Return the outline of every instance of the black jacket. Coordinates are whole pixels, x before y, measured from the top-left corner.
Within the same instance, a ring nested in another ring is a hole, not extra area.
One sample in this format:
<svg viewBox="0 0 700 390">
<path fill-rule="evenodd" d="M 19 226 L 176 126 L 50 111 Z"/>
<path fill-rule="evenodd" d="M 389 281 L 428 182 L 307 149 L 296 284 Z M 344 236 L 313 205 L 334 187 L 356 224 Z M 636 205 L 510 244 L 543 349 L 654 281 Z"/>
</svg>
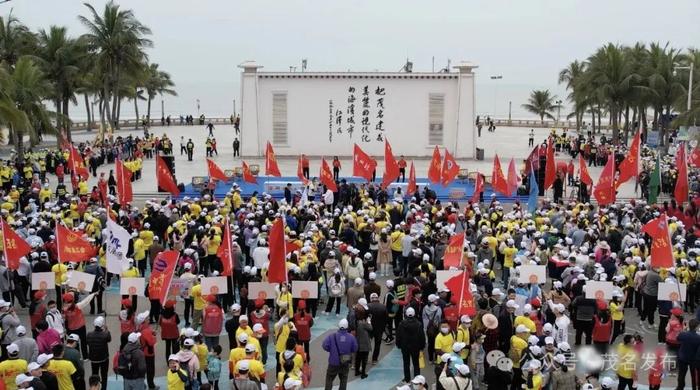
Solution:
<svg viewBox="0 0 700 390">
<path fill-rule="evenodd" d="M 378 336 L 382 334 L 385 328 L 388 317 L 387 309 L 385 305 L 379 302 L 370 302 L 368 306 L 369 308 L 369 313 L 371 317 L 372 326 L 373 330 L 372 333 L 374 336 Z"/>
<path fill-rule="evenodd" d="M 146 366 L 145 357 L 140 344 L 131 342 L 126 345 L 122 351 L 124 353 L 128 356 L 130 355 L 131 365 L 134 369 L 133 375 L 128 378 L 125 375 L 125 379 L 133 379 L 145 378 L 146 374 Z"/>
<path fill-rule="evenodd" d="M 399 325 L 396 336 L 396 346 L 400 349 L 412 352 L 423 350 L 426 344 L 425 335 L 422 325 L 415 317 L 410 317 L 403 320 Z"/>
<path fill-rule="evenodd" d="M 97 329 L 88 333 L 86 339 L 88 350 L 88 357 L 93 363 L 102 362 L 110 359 L 108 345 L 112 341 L 110 331 L 98 330 Z"/>
</svg>

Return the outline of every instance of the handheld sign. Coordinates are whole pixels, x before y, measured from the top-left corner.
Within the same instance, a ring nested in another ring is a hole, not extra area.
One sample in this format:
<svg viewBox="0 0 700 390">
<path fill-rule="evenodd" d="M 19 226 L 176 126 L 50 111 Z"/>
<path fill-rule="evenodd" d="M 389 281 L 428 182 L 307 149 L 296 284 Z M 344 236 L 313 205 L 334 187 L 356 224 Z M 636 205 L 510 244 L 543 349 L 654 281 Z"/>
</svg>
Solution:
<svg viewBox="0 0 700 390">
<path fill-rule="evenodd" d="M 542 265 L 520 265 L 520 272 L 518 282 L 522 283 L 526 283 L 537 284 L 546 282 L 546 266 Z"/>
<path fill-rule="evenodd" d="M 680 301 L 685 302 L 686 298 L 686 291 L 687 287 L 686 284 L 666 283 L 658 283 L 658 300 L 669 301 Z"/>
<path fill-rule="evenodd" d="M 219 276 L 215 277 L 210 277 L 202 278 L 201 283 L 201 291 L 202 295 L 212 295 L 225 294 L 228 292 L 227 285 L 227 277 L 223 276 Z"/>
<path fill-rule="evenodd" d="M 600 299 L 609 300 L 613 298 L 613 292 L 615 288 L 613 282 L 601 281 L 587 281 L 585 285 L 586 287 L 586 293 L 585 295 L 587 299 Z"/>
<path fill-rule="evenodd" d="M 169 295 L 175 297 L 181 296 L 185 297 L 190 295 L 188 293 L 192 286 L 192 281 L 187 279 L 179 278 L 174 278 L 171 283 L 169 291 Z M 187 293 L 184 296 L 183 293 Z"/>
<path fill-rule="evenodd" d="M 95 275 L 89 274 L 84 272 L 76 271 L 72 271 L 69 275 L 68 286 L 78 289 L 80 291 L 92 291 L 95 279 Z"/>
<path fill-rule="evenodd" d="M 275 289 L 275 285 L 267 282 L 250 282 L 248 285 L 249 292 L 248 297 L 253 300 L 260 298 L 264 300 L 270 299 L 274 299 L 276 293 Z"/>
<path fill-rule="evenodd" d="M 311 299 L 318 299 L 318 282 L 310 281 L 292 281 L 292 298 Z"/>
<path fill-rule="evenodd" d="M 145 278 L 141 277 L 131 277 L 129 278 L 121 278 L 120 283 L 120 294 L 125 295 L 130 295 L 145 296 Z"/>
<path fill-rule="evenodd" d="M 35 273 L 32 273 L 32 290 L 46 290 L 54 287 L 55 281 L 55 274 L 52 272 L 39 272 Z"/>
</svg>

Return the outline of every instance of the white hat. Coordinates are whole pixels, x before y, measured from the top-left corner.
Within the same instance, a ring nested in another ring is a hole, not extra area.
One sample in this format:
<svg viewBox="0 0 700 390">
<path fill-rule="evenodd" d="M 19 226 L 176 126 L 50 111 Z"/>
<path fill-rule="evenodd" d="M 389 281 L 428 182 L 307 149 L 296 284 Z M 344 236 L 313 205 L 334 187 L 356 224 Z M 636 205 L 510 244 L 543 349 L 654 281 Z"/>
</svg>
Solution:
<svg viewBox="0 0 700 390">
<path fill-rule="evenodd" d="M 26 329 L 24 326 L 20 325 L 16 327 L 16 333 L 19 337 L 20 336 L 26 335 Z"/>
<path fill-rule="evenodd" d="M 430 294 L 428 297 L 428 301 L 431 302 L 436 302 L 439 298 L 438 296 L 434 294 Z"/>
<path fill-rule="evenodd" d="M 249 364 L 248 360 L 242 360 L 237 363 L 238 369 L 240 371 L 248 371 L 249 369 Z"/>
<path fill-rule="evenodd" d="M 468 324 L 472 322 L 471 318 L 467 315 L 465 314 L 460 317 L 460 322 L 466 324 Z"/>
<path fill-rule="evenodd" d="M 12 343 L 8 345 L 7 346 L 7 352 L 10 354 L 14 354 L 19 352 L 19 348 L 17 344 L 13 343 Z"/>
<path fill-rule="evenodd" d="M 556 354 L 553 359 L 558 363 L 562 365 L 565 364 L 566 360 L 566 359 L 565 355 L 561 354 Z"/>
<path fill-rule="evenodd" d="M 30 372 L 39 369 L 41 366 L 36 362 L 32 362 L 28 364 L 28 368 L 26 369 Z"/>
<path fill-rule="evenodd" d="M 150 313 L 148 310 L 145 311 L 136 315 L 135 321 L 137 325 L 140 324 L 142 324 L 148 317 Z"/>
<path fill-rule="evenodd" d="M 593 385 L 594 384 L 586 383 L 581 386 L 581 390 L 593 390 L 595 389 Z"/>
<path fill-rule="evenodd" d="M 257 348 L 255 344 L 249 343 L 245 345 L 245 352 L 248 353 L 252 353 L 256 352 Z"/>
<path fill-rule="evenodd" d="M 614 386 L 614 382 L 612 378 L 608 377 L 603 377 L 600 382 L 601 386 L 602 386 L 605 388 L 611 388 Z"/>
<path fill-rule="evenodd" d="M 244 314 L 239 317 L 239 324 L 241 321 L 245 321 L 248 322 L 249 320 L 248 316 Z"/>
<path fill-rule="evenodd" d="M 0 299 L 0 308 L 10 307 L 10 303 L 2 299 Z"/>
<path fill-rule="evenodd" d="M 563 352 L 567 352 L 571 351 L 571 348 L 568 342 L 562 342 L 557 345 L 558 350 Z"/>
<path fill-rule="evenodd" d="M 17 386 L 18 386 L 25 383 L 30 382 L 34 379 L 33 378 L 32 376 L 28 376 L 23 373 L 21 373 L 15 377 L 15 382 Z"/>
<path fill-rule="evenodd" d="M 529 333 L 531 331 L 526 326 L 521 324 L 516 327 L 515 333 L 525 333 L 525 332 Z"/>
<path fill-rule="evenodd" d="M 183 345 L 186 346 L 194 346 L 194 340 L 190 338 L 188 338 L 184 340 Z"/>
<path fill-rule="evenodd" d="M 300 380 L 295 379 L 291 378 L 287 378 L 284 382 L 284 388 L 288 390 L 288 389 L 292 389 L 296 387 L 298 387 L 302 385 L 302 381 Z"/>
<path fill-rule="evenodd" d="M 407 317 L 414 317 L 415 315 L 415 311 L 412 307 L 408 307 L 410 308 L 406 309 L 405 313 Z"/>
<path fill-rule="evenodd" d="M 141 335 L 142 334 L 137 332 L 133 332 L 129 334 L 128 338 L 128 342 L 134 343 L 138 342 L 139 339 Z"/>
<path fill-rule="evenodd" d="M 41 366 L 42 366 L 48 362 L 49 360 L 53 359 L 53 354 L 41 354 L 37 356 L 36 362 Z"/>
<path fill-rule="evenodd" d="M 264 331 L 264 326 L 260 323 L 255 323 L 252 328 L 253 332 L 259 333 L 260 332 Z"/>
<path fill-rule="evenodd" d="M 95 327 L 99 327 L 100 328 L 104 327 L 105 323 L 105 319 L 103 316 L 99 316 L 94 319 L 93 323 Z"/>
<path fill-rule="evenodd" d="M 424 376 L 420 375 L 416 375 L 411 381 L 411 383 L 416 384 L 426 384 L 426 380 Z"/>
<path fill-rule="evenodd" d="M 370 299 L 371 301 L 378 300 L 379 296 L 377 293 L 371 293 L 370 295 Z"/>
<path fill-rule="evenodd" d="M 236 303 L 235 303 L 231 306 L 231 310 L 234 311 L 240 311 L 241 309 L 241 308 L 240 304 Z"/>
<path fill-rule="evenodd" d="M 465 364 L 457 364 L 455 367 L 458 372 L 462 375 L 464 376 L 468 375 L 470 371 L 468 366 Z"/>
<path fill-rule="evenodd" d="M 248 341 L 248 334 L 244 332 L 242 332 L 237 336 L 237 340 L 242 343 L 244 343 Z"/>
<path fill-rule="evenodd" d="M 506 303 L 506 307 L 508 308 L 517 309 L 519 308 L 519 305 L 513 300 L 508 300 Z"/>
<path fill-rule="evenodd" d="M 531 360 L 530 361 L 528 366 L 530 370 L 538 369 L 541 367 L 541 363 L 539 360 L 535 359 Z"/>
<path fill-rule="evenodd" d="M 552 337 L 545 337 L 545 344 L 548 345 L 554 345 L 554 338 Z"/>
<path fill-rule="evenodd" d="M 341 319 L 338 324 L 338 327 L 341 329 L 347 329 L 349 325 L 347 319 Z"/>
<path fill-rule="evenodd" d="M 394 287 L 394 281 L 390 279 L 385 282 L 385 283 L 387 287 L 387 288 L 391 288 Z"/>
<path fill-rule="evenodd" d="M 374 272 L 370 272 L 369 275 L 369 280 L 376 280 L 376 273 Z"/>
<path fill-rule="evenodd" d="M 362 285 L 363 281 L 361 277 L 360 279 L 359 277 L 354 279 L 354 284 L 358 286 Z"/>
<path fill-rule="evenodd" d="M 466 343 L 460 342 L 454 342 L 452 348 L 455 353 L 458 353 L 466 347 Z"/>
<path fill-rule="evenodd" d="M 73 341 L 78 342 L 80 341 L 80 337 L 76 334 L 69 334 L 67 338 L 68 341 Z"/>
<path fill-rule="evenodd" d="M 168 358 L 168 362 L 171 361 L 179 361 L 179 359 L 178 355 L 174 354 L 170 354 Z"/>
<path fill-rule="evenodd" d="M 550 323 L 545 323 L 543 326 L 543 332 L 550 333 L 553 331 L 553 325 Z"/>
<path fill-rule="evenodd" d="M 366 298 L 362 298 L 358 299 L 358 304 L 362 306 L 365 310 L 368 310 L 368 304 Z"/>
</svg>

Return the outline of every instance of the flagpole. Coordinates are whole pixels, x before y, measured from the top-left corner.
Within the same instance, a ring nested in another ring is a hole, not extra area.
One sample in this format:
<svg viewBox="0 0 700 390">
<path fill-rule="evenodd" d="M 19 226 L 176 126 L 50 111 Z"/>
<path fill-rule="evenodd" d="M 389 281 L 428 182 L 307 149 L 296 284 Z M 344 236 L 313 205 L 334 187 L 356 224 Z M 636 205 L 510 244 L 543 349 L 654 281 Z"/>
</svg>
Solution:
<svg viewBox="0 0 700 390">
<path fill-rule="evenodd" d="M 666 229 L 666 233 L 668 237 L 669 241 L 669 246 L 670 244 L 672 249 L 673 245 L 671 240 L 671 236 L 670 229 L 668 223 L 668 217 L 667 213 L 664 213 L 665 225 Z M 682 298 L 680 286 L 680 282 L 676 279 L 676 285 L 677 287 L 679 300 L 678 301 L 680 306 L 682 302 Z"/>
<path fill-rule="evenodd" d="M 9 264 L 7 252 L 7 238 L 5 232 L 5 222 L 4 218 L 0 220 L 0 229 L 2 233 L 3 237 L 3 256 L 5 264 L 5 266 L 9 268 Z"/>
</svg>

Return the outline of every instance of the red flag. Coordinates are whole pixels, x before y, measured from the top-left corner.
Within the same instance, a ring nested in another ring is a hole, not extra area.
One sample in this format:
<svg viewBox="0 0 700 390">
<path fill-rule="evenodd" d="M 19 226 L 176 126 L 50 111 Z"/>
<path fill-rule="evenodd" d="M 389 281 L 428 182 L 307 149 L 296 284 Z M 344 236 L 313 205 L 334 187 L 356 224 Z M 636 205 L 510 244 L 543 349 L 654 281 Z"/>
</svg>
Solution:
<svg viewBox="0 0 700 390">
<path fill-rule="evenodd" d="M 640 141 L 641 133 L 638 129 L 633 139 L 626 157 L 619 165 L 619 174 L 617 184 L 618 188 L 623 183 L 627 181 L 633 177 L 637 177 L 639 173 L 640 151 Z"/>
<path fill-rule="evenodd" d="M 273 148 L 270 142 L 268 140 L 267 144 L 265 158 L 266 156 L 265 169 L 265 175 L 272 176 L 281 177 L 281 173 L 278 166 L 275 153 L 274 154 Z"/>
<path fill-rule="evenodd" d="M 689 157 L 689 163 L 696 168 L 700 168 L 700 145 L 697 145 L 692 151 Z"/>
<path fill-rule="evenodd" d="M 97 254 L 96 248 L 92 245 L 78 233 L 72 231 L 66 227 L 60 224 L 56 224 L 56 245 L 58 254 L 57 255 L 59 262 L 75 262 L 86 261 Z"/>
<path fill-rule="evenodd" d="M 70 145 L 69 150 L 69 155 L 68 166 L 71 171 L 75 174 L 79 175 L 83 180 L 87 180 L 89 176 L 89 172 L 79 151 L 72 145 Z"/>
<path fill-rule="evenodd" d="M 286 243 L 285 250 L 286 254 L 289 254 L 295 251 L 297 251 L 301 249 L 301 246 L 293 241 L 287 241 Z"/>
<path fill-rule="evenodd" d="M 500 161 L 497 154 L 496 154 L 494 159 L 492 175 L 492 186 L 493 190 L 507 196 L 510 196 L 508 183 L 503 173 L 501 168 Z"/>
<path fill-rule="evenodd" d="M 475 186 L 473 194 L 470 200 L 471 203 L 478 203 L 480 199 L 480 195 L 483 190 L 484 184 L 484 180 L 483 176 L 480 172 L 476 171 L 477 175 L 475 179 Z"/>
<path fill-rule="evenodd" d="M 163 304 L 166 300 L 173 277 L 175 268 L 179 258 L 179 251 L 173 250 L 159 252 L 153 263 L 153 269 L 150 276 L 148 287 L 149 299 L 157 299 Z"/>
<path fill-rule="evenodd" d="M 459 267 L 461 263 L 464 245 L 465 235 L 464 231 L 463 233 L 456 234 L 450 237 L 448 245 L 445 250 L 443 260 L 443 269 L 449 269 L 449 267 Z"/>
<path fill-rule="evenodd" d="M 556 178 L 556 164 L 553 144 L 551 136 L 548 140 L 547 153 L 547 158 L 545 169 L 544 191 L 551 187 L 554 182 Z"/>
<path fill-rule="evenodd" d="M 286 256 L 284 230 L 284 226 L 282 218 L 278 217 L 273 224 L 269 234 L 269 265 L 267 275 L 269 283 L 278 283 L 287 282 L 287 273 L 285 260 Z"/>
<path fill-rule="evenodd" d="M 593 190 L 593 194 L 601 207 L 608 204 L 614 203 L 616 198 L 615 181 L 615 167 L 614 156 L 610 155 L 606 164 L 602 171 L 597 183 Z"/>
<path fill-rule="evenodd" d="M 373 173 L 375 171 L 377 163 L 372 157 L 368 155 L 355 143 L 353 154 L 353 176 L 356 176 L 364 178 L 368 181 L 372 181 Z"/>
<path fill-rule="evenodd" d="M 160 155 L 156 155 L 156 168 L 157 186 L 164 189 L 175 197 L 179 196 L 180 191 L 175 180 L 162 157 Z"/>
<path fill-rule="evenodd" d="M 686 154 L 686 147 L 683 141 L 679 146 L 676 156 L 675 162 L 678 172 L 677 180 L 674 191 L 674 198 L 680 205 L 688 200 L 689 193 L 688 172 Z"/>
<path fill-rule="evenodd" d="M 400 174 L 400 169 L 397 162 L 394 157 L 391 146 L 386 138 L 385 141 L 385 171 L 382 180 L 381 188 L 387 188 L 389 184 L 397 179 Z"/>
<path fill-rule="evenodd" d="M 304 176 L 303 171 L 303 169 L 302 156 L 299 156 L 298 161 L 297 174 L 297 176 L 301 181 L 305 186 L 308 182 L 308 179 Z"/>
<path fill-rule="evenodd" d="M 540 145 L 536 145 L 529 155 L 526 160 L 525 169 L 525 174 L 529 176 L 530 173 L 532 169 L 536 169 L 535 170 L 539 169 L 539 151 Z"/>
<path fill-rule="evenodd" d="M 231 276 L 233 268 L 232 265 L 233 261 L 232 254 L 230 226 L 228 217 L 226 217 L 225 222 L 224 230 L 221 243 L 217 251 L 217 256 L 221 260 L 222 266 L 222 270 L 221 275 L 226 276 Z"/>
<path fill-rule="evenodd" d="M 98 189 L 100 193 L 100 197 L 103 205 L 104 207 L 108 207 L 109 203 L 108 192 L 108 185 L 107 181 L 103 178 L 104 173 L 102 173 L 100 178 L 98 181 Z"/>
<path fill-rule="evenodd" d="M 579 154 L 579 173 L 580 179 L 581 181 L 589 186 L 593 186 L 593 181 L 587 169 L 587 167 L 584 159 L 582 154 Z"/>
<path fill-rule="evenodd" d="M 674 262 L 667 215 L 664 213 L 655 219 L 649 222 L 642 227 L 641 231 L 652 237 L 651 249 L 650 253 L 651 257 L 651 267 L 664 267 L 666 268 L 674 266 Z"/>
<path fill-rule="evenodd" d="M 508 182 L 509 194 L 513 195 L 517 189 L 518 185 L 518 178 L 514 160 L 512 157 L 509 164 L 507 182 Z"/>
<path fill-rule="evenodd" d="M 205 160 L 207 161 L 208 175 L 210 179 L 226 181 L 228 178 L 225 174 L 223 170 L 212 160 L 210 159 Z"/>
<path fill-rule="evenodd" d="M 3 236 L 3 244 L 5 259 L 9 270 L 17 270 L 19 266 L 19 259 L 31 252 L 31 246 L 8 225 L 4 220 L 0 220 L 2 234 Z"/>
<path fill-rule="evenodd" d="M 465 314 L 473 317 L 476 313 L 474 302 L 470 287 L 470 278 L 468 272 L 464 271 L 459 274 L 452 277 L 445 282 L 445 286 L 453 293 L 452 298 L 453 303 L 457 305 L 458 309 L 458 315 L 460 316 Z"/>
<path fill-rule="evenodd" d="M 417 187 L 415 169 L 413 161 L 411 161 L 411 164 L 409 172 L 409 177 L 407 187 L 407 195 L 412 195 L 417 191 Z"/>
<path fill-rule="evenodd" d="M 435 146 L 434 150 L 428 171 L 428 178 L 431 183 L 436 184 L 441 182 L 441 160 L 442 160 L 440 152 L 438 146 Z"/>
<path fill-rule="evenodd" d="M 123 163 L 121 160 L 116 160 L 115 166 L 118 198 L 119 204 L 123 206 L 133 201 L 133 196 L 132 185 L 131 181 L 132 173 Z"/>
<path fill-rule="evenodd" d="M 243 177 L 244 181 L 248 183 L 257 184 L 257 182 L 256 178 L 252 173 L 249 167 L 245 161 L 242 161 L 242 165 Z"/>
<path fill-rule="evenodd" d="M 333 192 L 338 192 L 337 188 L 336 183 L 334 179 L 333 174 L 328 164 L 323 157 L 319 176 L 320 182 Z"/>
<path fill-rule="evenodd" d="M 445 187 L 450 184 L 459 173 L 460 167 L 457 163 L 453 156 L 450 154 L 448 150 L 445 150 L 445 157 L 443 162 L 441 175 L 442 179 L 441 184 Z M 432 162 L 431 167 L 432 169 Z"/>
</svg>

